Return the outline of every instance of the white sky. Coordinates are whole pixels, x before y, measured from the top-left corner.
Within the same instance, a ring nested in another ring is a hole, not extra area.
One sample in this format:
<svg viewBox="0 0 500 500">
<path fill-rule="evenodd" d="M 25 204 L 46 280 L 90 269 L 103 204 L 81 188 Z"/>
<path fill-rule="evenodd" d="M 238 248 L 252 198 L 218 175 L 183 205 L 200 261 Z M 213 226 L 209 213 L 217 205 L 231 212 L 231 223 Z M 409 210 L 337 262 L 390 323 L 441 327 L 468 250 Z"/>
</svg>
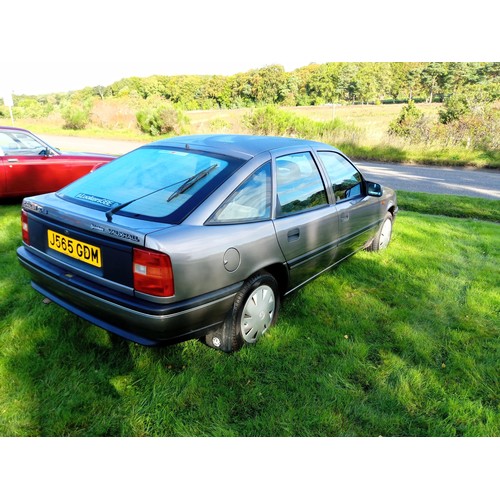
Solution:
<svg viewBox="0 0 500 500">
<path fill-rule="evenodd" d="M 187 0 L 183 2 L 168 0 L 83 0 L 11 0 L 0 8 L 3 48 L 0 63 L 0 97 L 7 92 L 35 94 L 81 89 L 86 86 L 107 85 L 124 77 L 137 76 L 187 74 L 232 74 L 271 64 L 281 64 L 289 71 L 312 62 L 345 61 L 426 61 L 436 60 L 479 61 L 500 61 L 497 18 L 488 0 L 459 4 L 446 1 L 422 0 L 416 3 L 405 3 L 394 0 L 361 0 L 341 3 L 333 0 L 254 0 L 243 2 L 235 0 Z"/>
</svg>

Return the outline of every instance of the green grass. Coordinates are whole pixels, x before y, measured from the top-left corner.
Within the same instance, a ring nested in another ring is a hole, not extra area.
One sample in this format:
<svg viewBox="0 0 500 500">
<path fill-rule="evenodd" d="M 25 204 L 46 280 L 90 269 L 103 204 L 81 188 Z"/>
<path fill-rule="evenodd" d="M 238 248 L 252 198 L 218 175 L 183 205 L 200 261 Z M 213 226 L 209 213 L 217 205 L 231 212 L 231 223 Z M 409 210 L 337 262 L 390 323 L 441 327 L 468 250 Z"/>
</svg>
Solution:
<svg viewBox="0 0 500 500">
<path fill-rule="evenodd" d="M 436 214 L 460 218 L 469 218 L 500 223 L 500 200 L 479 199 L 475 197 L 460 196 L 454 195 L 441 195 L 437 196 L 424 193 L 403 191 L 398 190 L 398 205 L 401 210 L 417 212 L 424 214 Z"/>
<path fill-rule="evenodd" d="M 500 151 L 490 151 L 474 150 L 463 147 L 452 147 L 429 146 L 406 144 L 402 141 L 396 139 L 391 141 L 387 140 L 377 144 L 366 143 L 362 141 L 354 142 L 341 142 L 334 145 L 354 160 L 367 160 L 389 162 L 417 164 L 439 166 L 451 166 L 458 167 L 465 166 L 496 168 L 500 168 Z"/>
<path fill-rule="evenodd" d="M 76 130 L 64 129 L 59 121 L 54 121 L 50 119 L 16 119 L 13 125 L 10 119 L 0 119 L 0 126 L 14 126 L 27 129 L 36 134 L 58 135 L 79 137 L 102 138 L 114 140 L 124 140 L 149 142 L 155 139 L 148 135 L 141 132 L 137 128 L 129 129 L 110 129 L 92 125 L 82 130 Z"/>
<path fill-rule="evenodd" d="M 387 251 L 377 254 L 362 252 L 285 301 L 278 323 L 257 345 L 230 356 L 207 348 L 195 340 L 166 348 L 146 348 L 121 341 L 52 304 L 42 304 L 42 297 L 31 289 L 27 273 L 18 265 L 14 251 L 20 243 L 19 205 L 0 205 L 0 436 L 500 436 L 498 359 L 500 352 L 500 312 L 498 224 L 473 218 L 492 218 L 487 203 L 481 216 L 471 212 L 469 220 L 401 210 L 396 221 L 393 242 Z M 403 192 L 399 197 L 403 208 L 414 202 Z M 427 201 L 443 207 L 436 195 L 428 195 Z M 475 199 L 473 205 L 482 205 L 485 200 Z"/>
</svg>

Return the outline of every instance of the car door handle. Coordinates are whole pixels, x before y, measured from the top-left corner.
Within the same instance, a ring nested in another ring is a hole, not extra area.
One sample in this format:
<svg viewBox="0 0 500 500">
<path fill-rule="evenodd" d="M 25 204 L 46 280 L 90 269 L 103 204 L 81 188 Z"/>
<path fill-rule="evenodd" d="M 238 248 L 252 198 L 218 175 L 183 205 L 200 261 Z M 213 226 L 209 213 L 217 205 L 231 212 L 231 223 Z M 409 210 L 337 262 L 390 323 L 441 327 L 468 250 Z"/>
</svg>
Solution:
<svg viewBox="0 0 500 500">
<path fill-rule="evenodd" d="M 8 161 L 8 163 L 15 163 L 19 161 L 17 158 L 10 158 L 6 161 Z"/>
<path fill-rule="evenodd" d="M 340 217 L 341 221 L 343 221 L 344 222 L 349 220 L 349 213 L 347 212 L 343 213 L 341 213 Z"/>
<path fill-rule="evenodd" d="M 299 228 L 295 228 L 289 231 L 288 230 L 287 237 L 289 242 L 295 241 L 299 239 L 300 235 L 300 230 Z"/>
</svg>

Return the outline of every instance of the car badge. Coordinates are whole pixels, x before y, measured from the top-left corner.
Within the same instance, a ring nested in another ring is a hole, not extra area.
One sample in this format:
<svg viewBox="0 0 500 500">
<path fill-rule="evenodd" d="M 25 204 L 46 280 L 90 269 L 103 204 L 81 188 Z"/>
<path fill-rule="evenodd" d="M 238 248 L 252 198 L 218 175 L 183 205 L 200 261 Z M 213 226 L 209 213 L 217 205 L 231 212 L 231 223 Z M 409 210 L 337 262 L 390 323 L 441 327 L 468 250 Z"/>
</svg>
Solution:
<svg viewBox="0 0 500 500">
<path fill-rule="evenodd" d="M 138 236 L 123 231 L 110 228 L 107 229 L 107 234 L 108 234 L 113 237 L 119 238 L 125 240 L 137 242 L 140 242 L 140 238 Z"/>
<path fill-rule="evenodd" d="M 102 232 L 106 231 L 105 230 L 105 228 L 99 225 L 95 224 L 91 224 L 91 230 Z"/>
<path fill-rule="evenodd" d="M 37 213 L 46 215 L 48 214 L 48 210 L 36 203 L 29 200 L 24 200 L 22 204 L 23 208 L 25 208 L 32 211 Z"/>
</svg>

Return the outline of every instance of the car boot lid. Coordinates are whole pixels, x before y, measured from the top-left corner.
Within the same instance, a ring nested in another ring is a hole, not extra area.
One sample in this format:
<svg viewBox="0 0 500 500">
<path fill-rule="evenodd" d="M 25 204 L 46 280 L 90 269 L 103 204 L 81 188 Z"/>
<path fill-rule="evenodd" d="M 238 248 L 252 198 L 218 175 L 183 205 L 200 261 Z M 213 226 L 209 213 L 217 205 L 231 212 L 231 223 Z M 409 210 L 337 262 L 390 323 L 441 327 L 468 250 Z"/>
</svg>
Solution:
<svg viewBox="0 0 500 500">
<path fill-rule="evenodd" d="M 41 215 L 41 216 L 55 221 L 59 224 L 65 225 L 94 233 L 103 236 L 144 246 L 146 235 L 173 226 L 158 222 L 141 220 L 115 214 L 111 222 L 107 220 L 105 212 L 65 201 L 54 194 L 54 193 L 23 199 L 22 207 L 25 211 Z"/>
</svg>

